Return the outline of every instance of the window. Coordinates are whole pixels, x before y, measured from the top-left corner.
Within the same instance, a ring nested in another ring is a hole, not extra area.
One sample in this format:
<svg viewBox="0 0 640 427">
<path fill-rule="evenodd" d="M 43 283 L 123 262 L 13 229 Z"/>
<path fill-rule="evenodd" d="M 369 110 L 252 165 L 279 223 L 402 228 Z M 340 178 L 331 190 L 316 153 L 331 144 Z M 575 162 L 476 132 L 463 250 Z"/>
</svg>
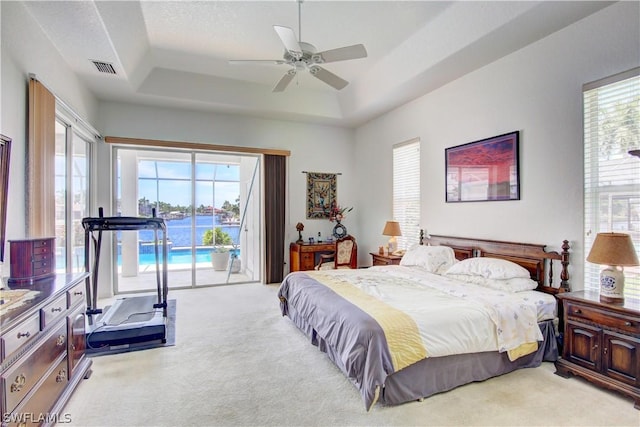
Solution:
<svg viewBox="0 0 640 427">
<path fill-rule="evenodd" d="M 419 242 L 420 218 L 420 139 L 414 139 L 393 146 L 393 218 L 399 222 L 402 234 L 398 239 L 398 249 L 407 249 L 412 245 Z"/>
<path fill-rule="evenodd" d="M 115 147 L 115 186 L 114 211 L 117 215 L 151 217 L 155 208 L 156 216 L 165 219 L 168 242 L 168 281 L 171 289 L 231 283 L 244 283 L 259 280 L 260 262 L 256 246 L 259 242 L 260 218 L 254 218 L 253 210 L 257 204 L 257 197 L 253 197 L 251 189 L 260 160 L 259 156 L 250 154 L 207 152 L 182 149 Z M 114 270 L 115 293 L 121 293 L 153 290 L 156 286 L 154 233 L 148 230 L 118 232 L 114 234 L 116 252 Z"/>
<path fill-rule="evenodd" d="M 640 67 L 628 72 L 585 85 L 583 89 L 584 115 L 584 182 L 585 188 L 584 199 L 584 238 L 585 258 L 589 251 L 598 232 L 621 232 L 630 234 L 637 252 L 640 248 L 640 159 L 629 154 L 630 150 L 640 149 Z M 640 267 L 625 267 L 625 295 L 640 297 Z M 599 272 L 602 267 L 585 261 L 585 289 L 599 289 Z"/>
<path fill-rule="evenodd" d="M 84 259 L 84 231 L 82 227 L 82 218 L 89 216 L 90 208 L 91 146 L 93 137 L 73 120 L 67 118 L 62 108 L 56 108 L 57 116 L 55 126 L 55 226 L 56 248 L 56 272 L 80 272 L 85 270 Z"/>
</svg>

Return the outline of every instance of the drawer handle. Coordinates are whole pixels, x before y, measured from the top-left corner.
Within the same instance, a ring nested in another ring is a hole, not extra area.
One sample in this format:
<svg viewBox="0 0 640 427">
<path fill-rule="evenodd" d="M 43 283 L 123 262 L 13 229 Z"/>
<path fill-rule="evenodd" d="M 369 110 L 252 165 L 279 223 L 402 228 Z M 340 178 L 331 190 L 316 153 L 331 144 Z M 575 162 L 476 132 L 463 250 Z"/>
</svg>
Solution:
<svg viewBox="0 0 640 427">
<path fill-rule="evenodd" d="M 574 312 L 574 314 L 580 314 L 583 312 L 579 309 L 575 309 Z"/>
<path fill-rule="evenodd" d="M 626 321 L 625 324 L 625 326 L 629 326 L 628 327 L 632 326 L 632 322 L 628 321 Z"/>
<path fill-rule="evenodd" d="M 74 296 L 83 295 L 83 292 L 81 291 L 74 291 L 73 294 Z"/>
<path fill-rule="evenodd" d="M 53 313 L 57 312 L 61 312 L 62 311 L 62 307 L 55 307 L 51 309 L 52 314 Z"/>
<path fill-rule="evenodd" d="M 61 369 L 56 377 L 56 382 L 59 383 L 63 382 L 65 381 L 67 377 L 66 370 L 62 369 L 62 371 Z"/>
<path fill-rule="evenodd" d="M 31 336 L 30 332 L 22 333 L 18 332 L 17 337 L 19 339 L 24 337 L 25 338 L 29 338 Z"/>
<path fill-rule="evenodd" d="M 26 378 L 24 374 L 19 374 L 11 385 L 10 390 L 12 393 L 15 392 L 20 392 L 24 386 L 26 382 Z"/>
<path fill-rule="evenodd" d="M 59 335 L 56 342 L 56 346 L 63 346 L 65 344 L 66 340 L 64 335 Z"/>
</svg>

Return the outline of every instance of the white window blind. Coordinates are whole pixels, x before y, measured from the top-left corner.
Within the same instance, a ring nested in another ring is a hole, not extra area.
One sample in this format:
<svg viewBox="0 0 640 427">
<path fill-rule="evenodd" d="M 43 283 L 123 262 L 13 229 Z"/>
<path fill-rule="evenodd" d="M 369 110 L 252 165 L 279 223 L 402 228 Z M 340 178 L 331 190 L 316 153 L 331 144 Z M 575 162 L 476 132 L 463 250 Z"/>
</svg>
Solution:
<svg viewBox="0 0 640 427">
<path fill-rule="evenodd" d="M 637 253 L 640 248 L 640 158 L 629 154 L 630 150 L 640 149 L 640 68 L 583 86 L 584 118 L 584 237 L 585 259 L 598 232 L 621 232 L 630 234 Z M 640 267 L 625 267 L 625 296 L 640 297 Z M 604 267 L 585 261 L 584 289 L 599 290 L 599 271 Z"/>
<path fill-rule="evenodd" d="M 420 139 L 414 139 L 393 146 L 393 219 L 399 222 L 402 235 L 397 238 L 399 249 L 406 249 L 419 241 L 420 217 Z"/>
</svg>

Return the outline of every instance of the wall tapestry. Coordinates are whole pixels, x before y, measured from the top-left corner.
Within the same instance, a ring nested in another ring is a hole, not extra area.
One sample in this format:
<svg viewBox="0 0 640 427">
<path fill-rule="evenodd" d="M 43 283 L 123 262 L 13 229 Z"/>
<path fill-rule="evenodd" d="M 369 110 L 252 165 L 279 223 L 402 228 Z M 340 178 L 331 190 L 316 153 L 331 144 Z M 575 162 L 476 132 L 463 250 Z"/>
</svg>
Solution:
<svg viewBox="0 0 640 427">
<path fill-rule="evenodd" d="M 328 173 L 323 173 L 307 172 L 307 212 L 306 217 L 309 219 L 328 219 L 330 216 L 331 208 L 336 202 L 336 191 L 337 183 L 336 174 Z"/>
</svg>

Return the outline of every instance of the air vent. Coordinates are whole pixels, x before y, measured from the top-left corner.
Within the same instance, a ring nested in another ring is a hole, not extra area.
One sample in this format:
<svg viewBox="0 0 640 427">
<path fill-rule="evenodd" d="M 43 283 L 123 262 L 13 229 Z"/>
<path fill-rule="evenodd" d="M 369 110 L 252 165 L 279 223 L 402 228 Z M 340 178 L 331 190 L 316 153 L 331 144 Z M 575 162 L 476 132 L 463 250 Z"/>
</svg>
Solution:
<svg viewBox="0 0 640 427">
<path fill-rule="evenodd" d="M 111 63 L 107 63 L 105 62 L 92 60 L 92 61 L 98 70 L 99 72 L 103 73 L 112 74 L 116 74 L 116 72 L 112 64 Z"/>
</svg>

